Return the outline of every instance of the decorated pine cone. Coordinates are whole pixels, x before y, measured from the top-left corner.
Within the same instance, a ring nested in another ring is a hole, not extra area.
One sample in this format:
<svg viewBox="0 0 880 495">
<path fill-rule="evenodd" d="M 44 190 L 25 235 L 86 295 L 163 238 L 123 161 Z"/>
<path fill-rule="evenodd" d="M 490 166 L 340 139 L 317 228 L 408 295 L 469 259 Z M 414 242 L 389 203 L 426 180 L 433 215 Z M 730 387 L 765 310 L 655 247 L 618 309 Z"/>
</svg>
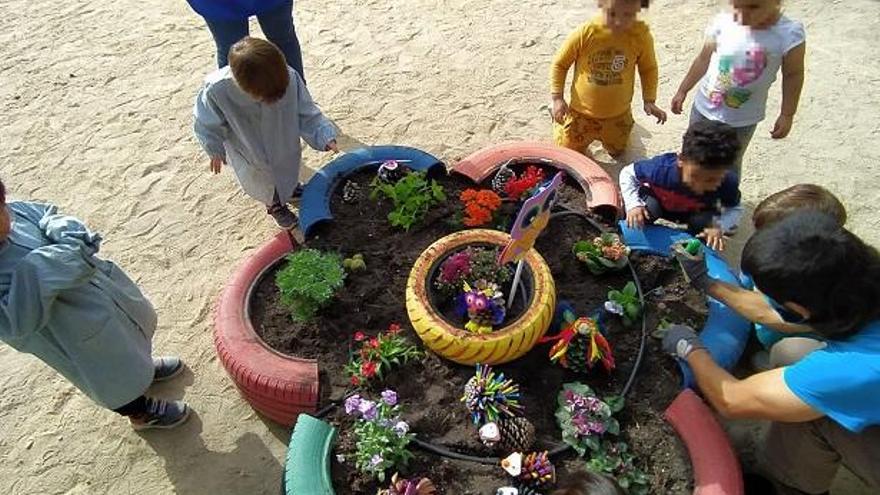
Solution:
<svg viewBox="0 0 880 495">
<path fill-rule="evenodd" d="M 589 349 L 590 343 L 589 336 L 578 334 L 573 337 L 566 352 L 566 362 L 567 368 L 577 373 L 588 373 L 591 369 L 588 362 Z"/>
<path fill-rule="evenodd" d="M 503 196 L 506 195 L 506 186 L 509 181 L 515 177 L 514 172 L 505 164 L 503 164 L 496 173 L 492 181 L 492 189 L 498 194 Z"/>
<path fill-rule="evenodd" d="M 521 482 L 515 484 L 518 491 L 518 495 L 543 495 L 546 493 L 537 489 L 537 488 Z"/>
<path fill-rule="evenodd" d="M 506 379 L 503 373 L 495 373 L 490 366 L 481 365 L 477 363 L 475 375 L 466 383 L 463 396 L 460 400 L 464 402 L 470 413 L 474 424 L 481 425 L 487 422 L 493 422 L 506 417 L 515 417 L 521 414 L 523 407 L 519 402 L 520 394 L 519 386 L 510 379 Z"/>
<path fill-rule="evenodd" d="M 518 477 L 519 481 L 524 484 L 533 487 L 541 487 L 550 485 L 555 483 L 555 468 L 549 460 L 547 451 L 539 453 L 533 452 L 523 458 L 522 463 L 521 472 Z"/>
<path fill-rule="evenodd" d="M 499 441 L 494 448 L 503 454 L 520 451 L 527 451 L 534 444 L 535 438 L 535 427 L 526 417 L 515 417 L 511 418 L 503 419 L 498 422 L 500 437 Z"/>
<path fill-rule="evenodd" d="M 436 495 L 436 489 L 430 479 L 424 478 L 402 479 L 397 472 L 392 477 L 390 487 L 386 490 L 380 490 L 376 495 Z"/>
</svg>

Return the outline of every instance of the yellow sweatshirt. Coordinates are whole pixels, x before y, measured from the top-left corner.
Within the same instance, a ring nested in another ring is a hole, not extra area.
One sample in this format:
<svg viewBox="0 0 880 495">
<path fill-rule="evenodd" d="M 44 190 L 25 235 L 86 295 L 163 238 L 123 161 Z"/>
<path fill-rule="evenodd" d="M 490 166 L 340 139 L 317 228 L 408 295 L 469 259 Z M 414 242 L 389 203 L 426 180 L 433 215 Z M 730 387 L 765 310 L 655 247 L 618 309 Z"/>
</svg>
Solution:
<svg viewBox="0 0 880 495">
<path fill-rule="evenodd" d="M 658 69 L 651 32 L 643 21 L 638 21 L 626 31 L 613 35 L 600 17 L 596 17 L 573 32 L 555 55 L 551 68 L 551 93 L 563 94 L 568 69 L 574 64 L 574 75 L 572 83 L 570 108 L 594 118 L 609 118 L 621 115 L 629 110 L 634 91 L 635 70 L 638 65 L 644 101 L 652 102 L 656 101 L 658 81 Z"/>
</svg>

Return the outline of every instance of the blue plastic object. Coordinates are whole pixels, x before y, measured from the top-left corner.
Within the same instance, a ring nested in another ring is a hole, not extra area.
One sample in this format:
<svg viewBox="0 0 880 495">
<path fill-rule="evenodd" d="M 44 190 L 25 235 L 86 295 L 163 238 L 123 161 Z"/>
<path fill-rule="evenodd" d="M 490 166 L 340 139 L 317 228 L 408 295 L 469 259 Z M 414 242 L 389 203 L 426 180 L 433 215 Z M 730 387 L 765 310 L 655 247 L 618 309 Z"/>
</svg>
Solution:
<svg viewBox="0 0 880 495">
<path fill-rule="evenodd" d="M 708 297 L 708 317 L 700 337 L 717 364 L 727 370 L 731 370 L 739 360 L 745 348 L 751 329 L 751 323 L 717 300 Z M 660 226 L 650 225 L 641 230 L 629 229 L 624 222 L 620 223 L 625 243 L 632 249 L 666 257 L 671 256 L 671 246 L 676 243 L 694 238 L 683 231 Z M 741 286 L 741 281 L 727 263 L 718 253 L 704 245 L 702 250 L 705 254 L 708 271 L 711 277 L 731 284 Z M 683 378 L 683 387 L 696 389 L 696 383 L 691 369 L 684 360 L 679 360 Z"/>
<path fill-rule="evenodd" d="M 444 166 L 441 161 L 428 153 L 414 148 L 401 146 L 373 146 L 358 149 L 344 154 L 333 160 L 317 171 L 305 186 L 299 208 L 299 217 L 301 230 L 307 237 L 311 228 L 319 222 L 332 219 L 330 208 L 330 197 L 337 186 L 345 177 L 363 168 L 378 167 L 382 162 L 395 159 L 413 170 L 427 171 L 436 166 Z"/>
</svg>

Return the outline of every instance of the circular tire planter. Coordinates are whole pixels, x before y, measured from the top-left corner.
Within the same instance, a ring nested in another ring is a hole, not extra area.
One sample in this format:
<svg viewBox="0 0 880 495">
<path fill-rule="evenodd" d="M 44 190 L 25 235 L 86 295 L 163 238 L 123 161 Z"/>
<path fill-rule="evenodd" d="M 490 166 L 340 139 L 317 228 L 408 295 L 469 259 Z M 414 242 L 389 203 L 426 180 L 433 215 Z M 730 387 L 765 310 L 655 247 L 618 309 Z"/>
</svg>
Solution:
<svg viewBox="0 0 880 495">
<path fill-rule="evenodd" d="M 264 273 L 295 248 L 287 232 L 282 232 L 261 247 L 237 268 L 219 297 L 216 308 L 214 322 L 214 344 L 221 362 L 246 401 L 256 410 L 272 420 L 286 426 L 292 426 L 301 412 L 311 413 L 316 410 L 318 399 L 318 366 L 316 360 L 299 358 L 282 354 L 268 347 L 257 335 L 252 325 L 249 313 L 249 304 L 255 285 Z"/>
<path fill-rule="evenodd" d="M 519 317 L 507 325 L 489 334 L 475 334 L 460 328 L 447 320 L 432 304 L 429 289 L 433 273 L 446 255 L 467 246 L 485 244 L 504 246 L 510 239 L 509 235 L 499 231 L 483 229 L 474 229 L 454 233 L 438 240 L 429 246 L 417 259 L 410 273 L 406 288 L 406 308 L 413 327 L 426 346 L 442 357 L 461 364 L 472 365 L 477 363 L 500 364 L 519 358 L 531 349 L 547 330 L 552 320 L 556 303 L 555 284 L 549 267 L 539 253 L 532 248 L 526 255 L 524 261 L 531 276 L 532 284 L 529 305 Z"/>
</svg>

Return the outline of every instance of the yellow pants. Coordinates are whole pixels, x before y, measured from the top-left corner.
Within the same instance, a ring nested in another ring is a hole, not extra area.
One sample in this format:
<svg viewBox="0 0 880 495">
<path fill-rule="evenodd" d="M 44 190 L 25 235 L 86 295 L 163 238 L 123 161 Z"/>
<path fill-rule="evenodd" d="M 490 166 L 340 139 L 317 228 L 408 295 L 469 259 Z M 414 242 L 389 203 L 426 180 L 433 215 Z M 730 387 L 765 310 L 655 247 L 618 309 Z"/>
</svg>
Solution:
<svg viewBox="0 0 880 495">
<path fill-rule="evenodd" d="M 620 116 L 604 119 L 596 119 L 570 109 L 562 124 L 554 124 L 554 140 L 557 145 L 583 153 L 593 141 L 599 140 L 610 155 L 614 156 L 622 154 L 626 149 L 634 123 L 632 115 L 630 110 Z"/>
</svg>

